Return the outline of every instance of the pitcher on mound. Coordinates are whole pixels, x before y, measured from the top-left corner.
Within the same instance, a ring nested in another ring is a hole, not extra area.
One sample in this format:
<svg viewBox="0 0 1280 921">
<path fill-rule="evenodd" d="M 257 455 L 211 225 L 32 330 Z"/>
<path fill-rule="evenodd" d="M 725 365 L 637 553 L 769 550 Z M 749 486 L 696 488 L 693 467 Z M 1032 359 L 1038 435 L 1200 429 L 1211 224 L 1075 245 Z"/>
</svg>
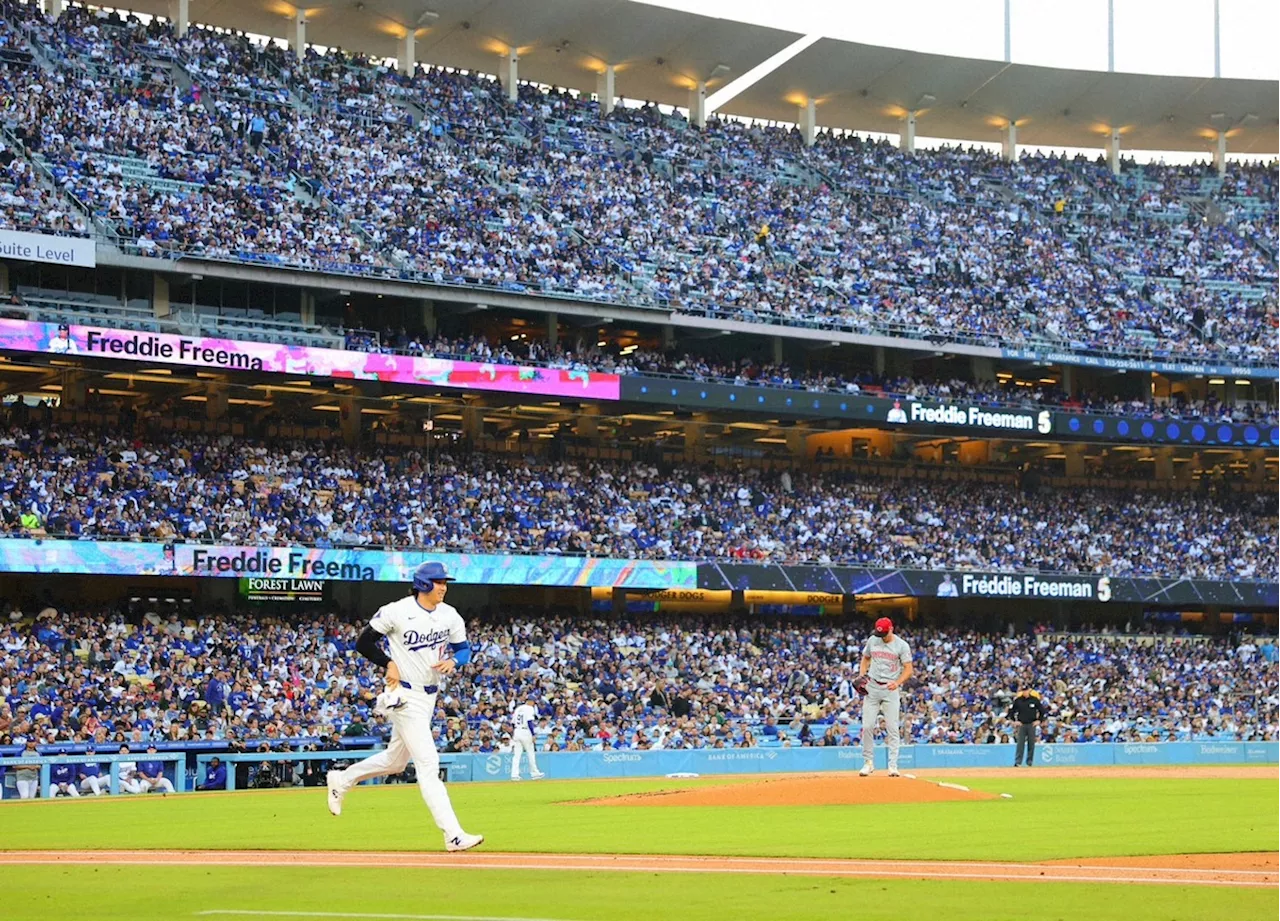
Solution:
<svg viewBox="0 0 1280 921">
<path fill-rule="evenodd" d="M 862 711 L 862 743 L 864 763 L 859 776 L 868 776 L 874 772 L 874 735 L 878 719 L 883 712 L 887 730 L 888 776 L 899 777 L 898 760 L 900 741 L 900 689 L 913 673 L 911 652 L 907 643 L 893 633 L 893 623 L 888 617 L 882 617 L 875 622 L 874 633 L 865 643 L 860 665 L 859 683 L 865 682 L 865 694 Z"/>
<path fill-rule="evenodd" d="M 445 786 L 439 777 L 439 759 L 432 732 L 432 717 L 441 680 L 471 659 L 471 649 L 463 620 L 455 608 L 443 602 L 451 578 L 443 563 L 426 561 L 415 570 L 412 583 L 413 595 L 380 607 L 357 640 L 357 652 L 376 665 L 386 669 L 386 690 L 379 696 L 377 710 L 389 716 L 393 729 L 388 748 L 343 770 L 327 772 L 328 808 L 334 816 L 340 815 L 345 794 L 360 781 L 403 771 L 410 759 L 414 760 L 420 792 L 438 827 L 443 831 L 447 851 L 464 851 L 482 844 L 484 836 L 465 833 L 456 817 Z M 387 657 L 378 644 L 385 636 L 391 655 Z"/>
</svg>

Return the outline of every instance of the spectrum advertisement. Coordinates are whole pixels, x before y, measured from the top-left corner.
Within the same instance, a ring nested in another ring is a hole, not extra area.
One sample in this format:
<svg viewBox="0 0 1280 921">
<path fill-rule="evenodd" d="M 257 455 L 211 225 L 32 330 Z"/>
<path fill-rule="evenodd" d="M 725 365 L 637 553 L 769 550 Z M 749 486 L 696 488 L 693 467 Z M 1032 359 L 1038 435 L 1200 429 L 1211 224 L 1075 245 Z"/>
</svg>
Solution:
<svg viewBox="0 0 1280 921">
<path fill-rule="evenodd" d="M 359 380 L 618 401 L 621 381 L 617 375 L 582 370 L 556 369 L 254 342 L 4 319 L 0 321 L 0 350 L 149 362 L 203 369 L 262 372 L 352 380 Z"/>
</svg>

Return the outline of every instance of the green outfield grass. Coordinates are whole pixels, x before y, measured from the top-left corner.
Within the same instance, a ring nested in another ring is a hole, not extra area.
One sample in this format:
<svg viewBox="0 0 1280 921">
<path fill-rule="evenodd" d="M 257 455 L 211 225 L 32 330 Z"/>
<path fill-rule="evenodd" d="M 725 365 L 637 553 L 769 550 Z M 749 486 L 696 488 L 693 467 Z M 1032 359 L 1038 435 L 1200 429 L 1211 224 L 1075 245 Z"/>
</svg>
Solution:
<svg viewBox="0 0 1280 921">
<path fill-rule="evenodd" d="M 259 917 L 319 919 L 325 915 L 197 915 L 198 911 L 238 909 L 596 921 L 644 919 L 926 918 L 967 919 L 1121 919 L 1127 921 L 1276 918 L 1275 891 L 1147 885 L 831 879 L 805 877 L 482 870 L 172 867 L 4 866 L 0 917 L 7 921 L 207 918 L 246 921 Z M 485 850 L 498 851 L 1011 860 L 1234 851 L 1270 851 L 1276 849 L 1280 798 L 1275 780 L 1047 779 L 1023 775 L 963 781 L 975 788 L 1014 794 L 1012 800 L 852 807 L 599 807 L 573 804 L 583 799 L 752 779 L 462 784 L 450 788 L 464 826 L 487 835 Z M 324 788 L 208 795 L 95 798 L 0 804 L 0 849 L 212 849 L 441 850 L 441 840 L 414 786 L 364 787 L 349 794 L 342 818 L 327 814 Z"/>
<path fill-rule="evenodd" d="M 1273 850 L 1276 846 L 1280 800 L 1274 780 L 1039 779 L 1020 776 L 1006 779 L 967 779 L 974 788 L 1014 794 L 1012 800 L 840 807 L 707 807 L 571 805 L 575 800 L 727 782 L 652 780 L 453 785 L 451 795 L 464 827 L 485 834 L 489 848 L 499 851 L 1010 860 L 1172 853 Z M 6 804 L 0 809 L 0 842 L 8 849 L 194 848 L 199 849 L 439 849 L 440 838 L 414 786 L 363 787 L 349 794 L 343 816 L 335 819 L 326 812 L 324 788 L 167 797 L 123 797 Z M 397 828 L 394 844 L 388 839 L 388 825 Z"/>
<path fill-rule="evenodd" d="M 1155 886 L 820 879 L 808 877 L 430 870 L 335 869 L 6 867 L 0 917 L 14 921 L 178 921 L 326 921 L 338 913 L 421 917 L 545 919 L 549 921 L 667 921 L 673 919 L 772 921 L 945 919 L 949 921 L 1218 921 L 1251 921 L 1276 918 L 1276 895 L 1265 890 L 1218 890 Z M 298 915 L 198 914 L 235 909 L 302 912 Z"/>
</svg>

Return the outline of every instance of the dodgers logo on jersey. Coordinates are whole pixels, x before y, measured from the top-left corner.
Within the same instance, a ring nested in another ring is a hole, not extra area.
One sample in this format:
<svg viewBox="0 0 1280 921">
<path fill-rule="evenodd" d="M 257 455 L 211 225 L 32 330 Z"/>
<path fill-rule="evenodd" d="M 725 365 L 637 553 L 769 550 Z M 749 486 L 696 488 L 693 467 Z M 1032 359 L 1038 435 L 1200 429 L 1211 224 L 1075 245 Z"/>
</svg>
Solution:
<svg viewBox="0 0 1280 921">
<path fill-rule="evenodd" d="M 448 630 L 421 632 L 414 630 L 408 630 L 403 633 L 403 640 L 407 649 L 414 651 L 439 645 L 446 642 L 449 634 Z"/>
</svg>

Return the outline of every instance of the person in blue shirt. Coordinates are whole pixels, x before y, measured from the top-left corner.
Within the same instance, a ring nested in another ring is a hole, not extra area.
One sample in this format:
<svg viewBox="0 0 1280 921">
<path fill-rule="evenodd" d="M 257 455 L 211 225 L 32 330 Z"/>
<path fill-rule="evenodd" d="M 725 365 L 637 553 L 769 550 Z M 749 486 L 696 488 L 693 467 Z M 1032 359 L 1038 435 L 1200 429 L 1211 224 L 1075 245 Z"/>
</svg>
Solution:
<svg viewBox="0 0 1280 921">
<path fill-rule="evenodd" d="M 96 763 L 84 763 L 77 766 L 76 775 L 79 780 L 79 786 L 80 792 L 85 793 L 91 792 L 95 795 L 110 794 L 110 786 L 108 778 L 102 775 L 100 765 Z M 94 746 L 87 746 L 85 755 L 93 755 L 95 751 Z"/>
<path fill-rule="evenodd" d="M 164 762 L 157 760 L 143 760 L 138 763 L 137 768 L 136 778 L 142 785 L 144 792 L 153 792 L 160 791 L 164 796 L 175 791 L 172 783 L 164 774 Z M 156 746 L 152 744 L 147 747 L 147 755 L 153 757 L 156 753 Z"/>
<path fill-rule="evenodd" d="M 50 769 L 51 797 L 61 796 L 79 797 L 80 793 L 77 787 L 74 766 L 70 764 L 53 764 Z"/>
<path fill-rule="evenodd" d="M 252 148 L 256 151 L 261 145 L 265 136 L 266 126 L 266 121 L 260 113 L 255 113 L 251 118 L 249 122 L 249 142 Z"/>
<path fill-rule="evenodd" d="M 215 713 L 220 713 L 225 708 L 228 694 L 230 690 L 225 680 L 225 673 L 219 671 L 211 680 L 206 691 L 205 699 Z"/>
<path fill-rule="evenodd" d="M 205 782 L 197 786 L 197 791 L 226 790 L 227 774 L 226 767 L 219 758 L 213 757 L 206 767 L 206 773 Z"/>
</svg>

